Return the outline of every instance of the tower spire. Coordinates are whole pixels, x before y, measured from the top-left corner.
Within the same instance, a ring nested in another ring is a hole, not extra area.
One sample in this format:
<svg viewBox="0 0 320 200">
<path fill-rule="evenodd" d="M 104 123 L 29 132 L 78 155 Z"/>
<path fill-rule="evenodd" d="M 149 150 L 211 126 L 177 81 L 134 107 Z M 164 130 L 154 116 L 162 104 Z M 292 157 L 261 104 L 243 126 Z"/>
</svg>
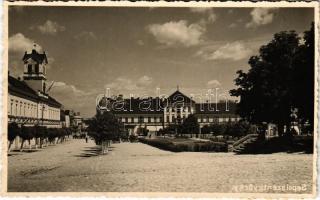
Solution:
<svg viewBox="0 0 320 200">
<path fill-rule="evenodd" d="M 179 85 L 177 85 L 177 91 L 179 91 Z"/>
</svg>

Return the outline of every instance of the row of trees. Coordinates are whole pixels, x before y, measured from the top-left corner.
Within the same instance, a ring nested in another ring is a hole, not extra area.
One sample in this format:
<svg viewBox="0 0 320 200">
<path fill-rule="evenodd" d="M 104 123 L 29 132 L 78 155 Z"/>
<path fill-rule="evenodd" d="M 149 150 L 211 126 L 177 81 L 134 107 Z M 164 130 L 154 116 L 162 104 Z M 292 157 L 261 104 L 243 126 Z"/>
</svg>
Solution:
<svg viewBox="0 0 320 200">
<path fill-rule="evenodd" d="M 231 96 L 240 97 L 240 102 L 238 106 L 238 112 L 241 117 L 252 123 L 259 124 L 263 122 L 277 124 L 280 136 L 284 134 L 284 127 L 286 125 L 288 132 L 293 120 L 293 110 L 297 110 L 297 116 L 300 124 L 309 124 L 313 133 L 314 115 L 314 36 L 314 23 L 312 23 L 310 30 L 304 32 L 303 38 L 300 38 L 295 31 L 285 31 L 275 34 L 273 39 L 267 44 L 260 47 L 259 54 L 251 57 L 248 62 L 251 68 L 246 73 L 241 70 L 237 72 L 238 76 L 235 80 L 235 84 L 239 87 L 230 91 Z"/>
<path fill-rule="evenodd" d="M 256 127 L 252 125 L 248 122 L 244 121 L 239 121 L 237 122 L 233 122 L 223 123 L 221 124 L 217 123 L 209 125 L 204 125 L 206 126 L 202 127 L 201 132 L 203 134 L 208 134 L 210 133 L 216 136 L 219 135 L 223 135 L 235 137 L 240 137 L 244 136 L 248 134 L 256 134 Z"/>
<path fill-rule="evenodd" d="M 205 125 L 205 126 L 201 128 L 201 134 L 226 135 L 235 137 L 239 137 L 244 136 L 248 134 L 252 134 L 256 133 L 256 127 L 252 125 L 249 122 L 241 120 L 243 121 L 234 122 L 222 123 L 217 123 L 209 125 Z M 182 124 L 172 124 L 165 128 L 159 130 L 158 134 L 162 135 L 167 134 L 174 134 L 178 136 L 180 136 L 183 134 L 199 134 L 200 130 L 200 126 L 198 122 L 196 117 L 193 115 L 189 115 L 183 122 Z"/>
<path fill-rule="evenodd" d="M 158 133 L 158 134 L 162 135 L 167 134 L 176 134 L 177 136 L 183 134 L 195 134 L 199 133 L 199 128 L 200 126 L 198 122 L 196 117 L 192 114 L 191 114 L 184 120 L 182 124 L 170 124 L 169 126 L 159 130 Z"/>
<path fill-rule="evenodd" d="M 28 126 L 22 125 L 21 127 L 16 123 L 9 123 L 8 126 L 8 130 L 9 152 L 10 150 L 12 145 L 17 136 L 19 136 L 22 140 L 20 148 L 21 152 L 26 141 L 30 142 L 29 143 L 29 147 L 31 148 L 31 140 L 35 138 L 36 144 L 36 149 L 38 144 L 40 148 L 42 148 L 44 144 L 51 143 L 49 144 L 65 141 L 66 137 L 71 135 L 72 133 L 70 129 L 66 128 L 45 128 L 47 127 L 37 125 L 33 126 Z"/>
</svg>

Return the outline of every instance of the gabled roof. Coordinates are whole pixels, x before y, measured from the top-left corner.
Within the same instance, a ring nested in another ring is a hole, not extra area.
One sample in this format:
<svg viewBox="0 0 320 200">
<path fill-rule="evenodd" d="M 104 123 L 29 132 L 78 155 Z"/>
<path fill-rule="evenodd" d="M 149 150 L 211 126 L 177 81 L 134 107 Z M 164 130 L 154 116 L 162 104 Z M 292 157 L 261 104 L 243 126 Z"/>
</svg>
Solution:
<svg viewBox="0 0 320 200">
<path fill-rule="evenodd" d="M 8 88 L 9 94 L 13 94 L 23 98 L 27 98 L 32 100 L 34 101 L 38 101 L 47 103 L 50 105 L 61 108 L 61 103 L 60 103 L 52 97 L 48 95 L 48 98 L 42 97 L 38 95 L 38 93 L 31 88 L 26 84 L 26 82 L 19 80 L 9 75 L 8 80 Z"/>
<path fill-rule="evenodd" d="M 172 104 L 177 102 L 190 103 L 194 104 L 196 102 L 178 90 L 175 91 L 175 92 L 168 97 L 168 102 Z"/>
<path fill-rule="evenodd" d="M 34 48 L 30 54 L 29 55 L 26 51 L 22 59 L 25 62 L 30 58 L 37 62 L 37 63 L 41 64 L 46 63 L 44 64 L 48 64 L 47 56 L 46 56 L 45 52 L 42 54 L 38 53 Z"/>
</svg>

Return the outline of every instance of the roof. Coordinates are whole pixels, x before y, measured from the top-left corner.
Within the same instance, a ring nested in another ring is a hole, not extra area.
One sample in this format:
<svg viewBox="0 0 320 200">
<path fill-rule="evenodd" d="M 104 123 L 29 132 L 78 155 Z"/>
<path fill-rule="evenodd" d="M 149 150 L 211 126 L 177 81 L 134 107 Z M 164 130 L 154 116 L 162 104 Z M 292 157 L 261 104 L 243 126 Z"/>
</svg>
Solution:
<svg viewBox="0 0 320 200">
<path fill-rule="evenodd" d="M 45 52 L 42 54 L 38 53 L 34 48 L 30 54 L 29 55 L 26 51 L 22 59 L 25 62 L 30 58 L 37 62 L 37 63 L 41 64 L 43 63 L 48 64 L 47 56 L 46 56 Z"/>
<path fill-rule="evenodd" d="M 52 97 L 48 95 L 48 98 L 42 97 L 38 95 L 38 93 L 31 88 L 26 84 L 26 82 L 19 80 L 9 75 L 8 80 L 8 90 L 10 94 L 13 94 L 23 98 L 31 99 L 31 100 L 40 102 L 44 102 L 52 106 L 61 108 L 61 103 L 60 103 Z"/>
<path fill-rule="evenodd" d="M 16 93 L 20 95 L 28 97 L 33 99 L 36 100 L 39 98 L 37 94 L 37 92 L 32 89 L 23 81 L 17 79 L 9 75 L 8 80 L 8 87 L 9 93 Z"/>
<path fill-rule="evenodd" d="M 172 104 L 178 104 L 183 102 L 185 104 L 193 104 L 196 102 L 178 90 L 175 91 L 175 92 L 168 97 L 168 102 Z"/>
</svg>

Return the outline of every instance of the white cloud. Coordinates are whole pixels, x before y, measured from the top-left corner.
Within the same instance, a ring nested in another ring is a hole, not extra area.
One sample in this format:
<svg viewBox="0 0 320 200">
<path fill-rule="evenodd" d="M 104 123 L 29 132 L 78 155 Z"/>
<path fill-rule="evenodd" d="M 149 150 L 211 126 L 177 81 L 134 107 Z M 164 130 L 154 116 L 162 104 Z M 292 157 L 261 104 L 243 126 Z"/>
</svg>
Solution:
<svg viewBox="0 0 320 200">
<path fill-rule="evenodd" d="M 204 24 L 211 23 L 215 22 L 217 18 L 216 14 L 214 13 L 213 8 L 207 7 L 192 7 L 194 8 L 190 8 L 190 11 L 194 13 L 197 13 L 207 15 L 207 18 L 206 19 L 202 19 L 200 22 Z"/>
<path fill-rule="evenodd" d="M 61 103 L 62 103 L 65 109 L 71 109 L 77 111 L 79 111 L 86 116 L 90 116 L 94 115 L 96 98 L 99 92 L 94 89 L 94 88 L 89 91 L 85 91 L 73 85 L 65 83 L 66 82 L 55 82 L 52 88 L 49 92 L 50 97 L 51 96 L 57 100 Z M 49 81 L 48 80 L 47 87 L 49 87 L 51 82 Z"/>
<path fill-rule="evenodd" d="M 150 77 L 145 75 L 135 80 L 130 79 L 122 77 L 119 77 L 114 81 L 105 85 L 106 88 L 110 88 L 111 90 L 112 91 L 120 93 L 131 93 L 143 90 L 145 90 L 153 83 L 153 79 Z"/>
<path fill-rule="evenodd" d="M 245 46 L 242 42 L 236 41 L 237 42 L 228 43 L 216 49 L 209 48 L 207 47 L 202 49 L 198 51 L 196 55 L 201 57 L 206 60 L 231 60 L 235 61 L 244 59 L 249 57 L 252 52 L 252 50 Z"/>
<path fill-rule="evenodd" d="M 144 46 L 144 44 L 143 40 L 138 40 L 137 43 L 139 46 Z"/>
<path fill-rule="evenodd" d="M 246 25 L 247 28 L 260 26 L 261 25 L 265 25 L 271 23 L 273 20 L 274 15 L 274 11 L 278 9 L 276 8 L 254 8 L 251 12 L 250 14 L 252 18 L 250 22 L 249 21 Z"/>
<path fill-rule="evenodd" d="M 198 13 L 204 13 L 210 11 L 212 11 L 213 8 L 209 7 L 191 7 L 190 10 L 191 12 Z"/>
<path fill-rule="evenodd" d="M 74 96 L 79 97 L 87 95 L 87 93 L 77 88 L 73 85 L 66 84 L 65 82 L 54 82 L 54 84 L 51 90 L 55 95 L 61 96 L 65 98 L 69 96 Z M 49 85 L 48 86 L 49 88 Z"/>
<path fill-rule="evenodd" d="M 137 84 L 138 87 L 145 87 L 149 85 L 153 82 L 153 79 L 150 77 L 145 75 L 143 76 L 142 77 L 138 79 Z"/>
<path fill-rule="evenodd" d="M 97 40 L 97 37 L 93 32 L 89 31 L 84 31 L 74 36 L 75 39 L 79 40 L 83 40 L 87 41 L 92 40 Z"/>
<path fill-rule="evenodd" d="M 26 51 L 30 51 L 33 47 L 34 44 L 36 44 L 36 50 L 40 51 L 42 50 L 41 46 L 37 44 L 31 39 L 26 37 L 21 33 L 18 33 L 10 37 L 9 38 L 9 51 L 22 54 L 22 53 Z"/>
<path fill-rule="evenodd" d="M 51 35 L 55 35 L 59 32 L 65 31 L 66 29 L 65 27 L 60 25 L 56 22 L 49 20 L 48 20 L 42 25 L 40 25 L 36 27 L 41 33 Z M 29 28 L 34 29 L 34 26 L 31 26 L 33 27 L 31 27 Z"/>
<path fill-rule="evenodd" d="M 183 46 L 188 47 L 200 44 L 203 40 L 202 39 L 203 35 L 206 31 L 205 27 L 195 23 L 194 24 L 190 24 L 185 20 L 181 20 L 179 21 L 173 21 L 162 24 L 154 24 L 147 26 L 147 30 L 153 35 L 158 42 L 167 46 Z"/>
<path fill-rule="evenodd" d="M 211 80 L 207 82 L 207 87 L 211 88 L 215 88 L 221 86 L 221 83 L 217 80 Z"/>
<path fill-rule="evenodd" d="M 238 27 L 237 26 L 237 24 L 236 23 L 232 23 L 227 27 L 232 28 Z"/>
</svg>

